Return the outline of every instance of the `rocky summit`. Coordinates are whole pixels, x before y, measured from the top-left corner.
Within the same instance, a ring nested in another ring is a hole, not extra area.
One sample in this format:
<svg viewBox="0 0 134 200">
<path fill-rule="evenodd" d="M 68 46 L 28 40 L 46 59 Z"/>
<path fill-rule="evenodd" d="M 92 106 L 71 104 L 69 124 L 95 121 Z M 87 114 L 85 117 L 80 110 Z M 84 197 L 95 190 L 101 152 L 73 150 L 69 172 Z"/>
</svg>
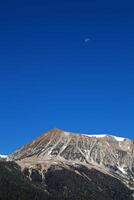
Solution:
<svg viewBox="0 0 134 200">
<path fill-rule="evenodd" d="M 45 192 L 44 199 L 67 200 L 130 200 L 134 199 L 134 141 L 128 139 L 110 135 L 102 135 L 80 134 L 73 133 L 57 129 L 53 129 L 45 133 L 30 143 L 25 145 L 7 157 L 7 163 L 16 163 L 19 167 L 21 172 L 29 184 L 35 184 L 38 189 Z M 41 199 L 39 196 L 35 199 Z"/>
</svg>

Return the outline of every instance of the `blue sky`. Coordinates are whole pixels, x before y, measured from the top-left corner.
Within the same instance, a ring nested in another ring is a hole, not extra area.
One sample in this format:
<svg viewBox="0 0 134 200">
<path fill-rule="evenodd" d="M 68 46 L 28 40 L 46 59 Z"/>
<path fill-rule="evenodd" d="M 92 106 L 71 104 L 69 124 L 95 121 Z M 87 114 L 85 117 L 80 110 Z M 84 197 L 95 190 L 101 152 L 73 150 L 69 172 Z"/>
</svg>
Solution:
<svg viewBox="0 0 134 200">
<path fill-rule="evenodd" d="M 18 1 L 2 1 L 0 7 L 0 123 L 0 154 L 6 154 L 10 153 L 20 146 L 30 141 L 45 131 L 56 127 L 74 132 L 91 133 L 106 133 L 134 139 L 134 127 L 133 123 L 134 117 L 134 22 L 133 1 L 120 1 L 78 0 L 58 1 L 30 0 Z"/>
</svg>

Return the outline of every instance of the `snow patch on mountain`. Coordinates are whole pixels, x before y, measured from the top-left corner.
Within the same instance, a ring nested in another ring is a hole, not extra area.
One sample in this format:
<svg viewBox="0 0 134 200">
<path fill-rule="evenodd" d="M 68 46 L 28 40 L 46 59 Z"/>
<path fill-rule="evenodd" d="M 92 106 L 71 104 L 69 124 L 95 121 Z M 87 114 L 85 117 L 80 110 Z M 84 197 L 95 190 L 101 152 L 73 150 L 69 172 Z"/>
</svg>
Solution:
<svg viewBox="0 0 134 200">
<path fill-rule="evenodd" d="M 115 136 L 114 135 L 100 134 L 95 135 L 93 134 L 94 135 L 90 134 L 82 134 L 83 136 L 94 137 L 98 138 L 109 137 L 109 136 L 114 138 L 116 140 L 120 142 L 127 140 L 129 140 L 129 139 Z"/>
<path fill-rule="evenodd" d="M 80 135 L 91 137 L 95 137 L 100 138 L 108 136 L 106 135 L 100 135 L 102 134 L 94 135 L 86 134 L 82 134 Z"/>
<path fill-rule="evenodd" d="M 125 141 L 127 139 L 125 138 L 115 136 L 111 136 L 118 141 Z"/>
<path fill-rule="evenodd" d="M 117 168 L 124 174 L 127 174 L 123 166 L 121 166 Z"/>
</svg>

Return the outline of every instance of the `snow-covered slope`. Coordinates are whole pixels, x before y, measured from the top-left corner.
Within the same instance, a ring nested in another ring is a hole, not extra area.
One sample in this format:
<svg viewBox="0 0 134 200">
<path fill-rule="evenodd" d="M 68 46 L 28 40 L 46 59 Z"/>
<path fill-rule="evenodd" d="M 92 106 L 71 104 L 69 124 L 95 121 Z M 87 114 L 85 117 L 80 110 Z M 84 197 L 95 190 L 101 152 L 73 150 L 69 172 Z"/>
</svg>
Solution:
<svg viewBox="0 0 134 200">
<path fill-rule="evenodd" d="M 108 136 L 112 137 L 118 141 L 121 141 L 130 140 L 127 138 L 118 137 L 113 135 L 108 135 L 104 134 L 106 135 L 100 134 L 96 134 L 98 135 L 92 134 L 94 135 L 88 134 L 81 134 L 84 136 L 92 137 L 101 138 L 108 137 Z"/>
</svg>

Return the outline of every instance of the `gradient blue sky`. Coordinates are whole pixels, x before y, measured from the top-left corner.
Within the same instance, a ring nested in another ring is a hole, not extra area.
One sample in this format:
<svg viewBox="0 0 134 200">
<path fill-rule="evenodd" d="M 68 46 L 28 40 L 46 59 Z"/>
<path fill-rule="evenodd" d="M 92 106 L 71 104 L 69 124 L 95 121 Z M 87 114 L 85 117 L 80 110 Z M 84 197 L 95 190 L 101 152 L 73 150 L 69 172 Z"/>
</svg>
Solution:
<svg viewBox="0 0 134 200">
<path fill-rule="evenodd" d="M 45 131 L 55 127 L 74 132 L 91 133 L 107 133 L 127 137 L 134 139 L 134 36 L 134 14 L 133 9 L 134 5 L 134 1 L 78 0 L 70 0 L 66 1 L 60 0 L 30 0 L 10 1 L 6 0 L 0 2 L 0 154 L 7 154 L 13 151 L 18 147 L 28 142 Z M 90 39 L 85 43 L 86 37 Z"/>
</svg>

